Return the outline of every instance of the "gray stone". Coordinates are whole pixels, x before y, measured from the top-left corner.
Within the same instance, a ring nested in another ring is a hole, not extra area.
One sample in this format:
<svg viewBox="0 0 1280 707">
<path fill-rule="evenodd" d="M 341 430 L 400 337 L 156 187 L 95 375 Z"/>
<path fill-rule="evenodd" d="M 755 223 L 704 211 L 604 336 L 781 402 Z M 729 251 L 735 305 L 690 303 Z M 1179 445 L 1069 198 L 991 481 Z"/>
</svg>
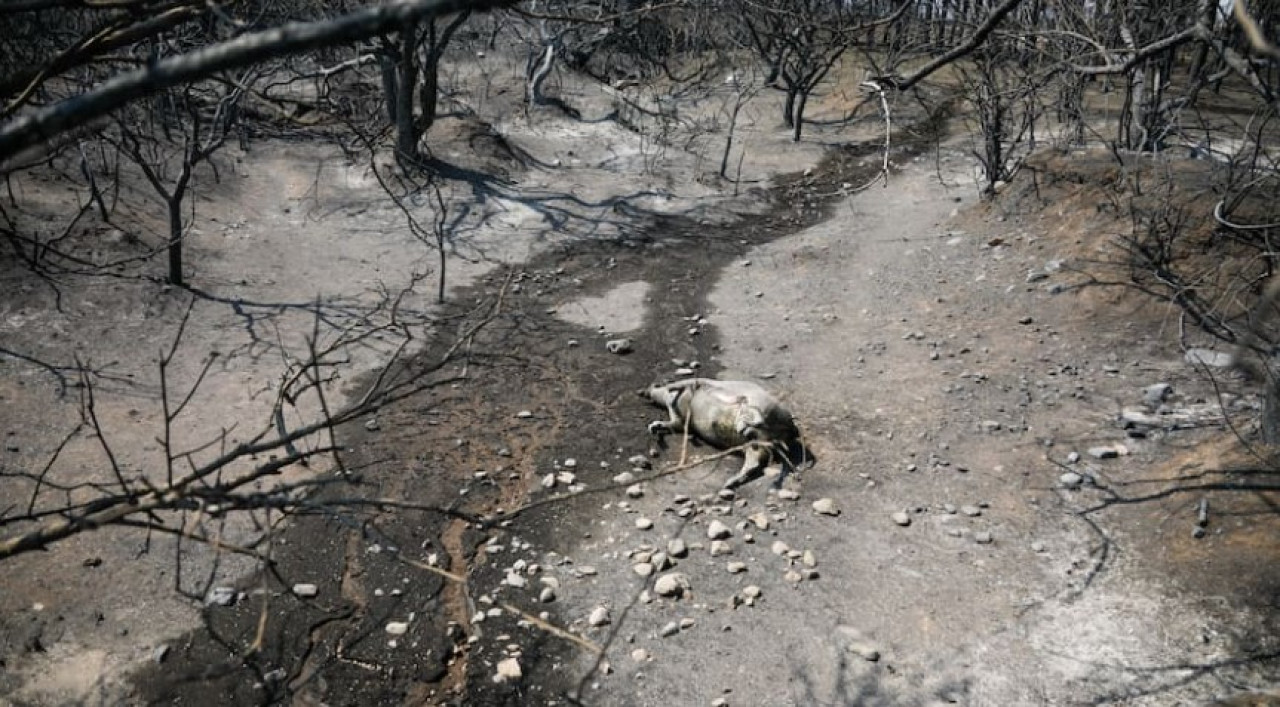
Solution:
<svg viewBox="0 0 1280 707">
<path fill-rule="evenodd" d="M 668 542 L 667 549 L 668 554 L 673 557 L 680 558 L 687 556 L 688 552 L 687 544 L 679 537 Z"/>
<path fill-rule="evenodd" d="M 1143 395 L 1144 403 L 1150 408 L 1155 409 L 1159 407 L 1172 393 L 1174 389 L 1171 383 L 1161 382 L 1148 386 L 1143 389 Z"/>
<path fill-rule="evenodd" d="M 789 500 L 793 501 L 798 499 L 801 495 L 799 493 L 791 489 L 779 489 L 777 493 L 778 498 L 782 500 Z"/>
<path fill-rule="evenodd" d="M 591 613 L 588 618 L 588 625 L 595 627 L 599 627 L 609 624 L 611 621 L 608 608 L 603 606 L 597 606 Z"/>
<path fill-rule="evenodd" d="M 1064 488 L 1077 488 L 1083 483 L 1084 477 L 1078 473 L 1072 472 L 1067 472 L 1060 475 L 1059 482 Z"/>
<path fill-rule="evenodd" d="M 651 519 L 644 517 L 639 517 L 635 519 L 635 527 L 640 530 L 648 530 L 653 528 L 654 524 Z"/>
<path fill-rule="evenodd" d="M 310 583 L 299 583 L 292 586 L 292 593 L 296 596 L 302 598 L 312 598 L 318 596 L 318 589 L 317 585 Z"/>
<path fill-rule="evenodd" d="M 727 571 L 732 574 L 742 573 L 747 571 L 747 567 L 746 563 L 739 561 L 728 562 L 726 566 Z"/>
<path fill-rule="evenodd" d="M 815 512 L 819 514 L 831 516 L 838 516 L 841 512 L 833 499 L 829 498 L 822 498 L 813 502 L 812 507 Z"/>
<path fill-rule="evenodd" d="M 659 634 L 662 637 L 669 637 L 678 633 L 680 629 L 676 622 L 672 621 L 667 623 L 660 629 Z"/>
<path fill-rule="evenodd" d="M 892 514 L 891 517 L 894 523 L 904 527 L 911 525 L 911 517 L 905 512 L 900 511 Z"/>
<path fill-rule="evenodd" d="M 712 540 L 722 540 L 731 537 L 732 533 L 728 526 L 718 520 L 712 520 L 707 527 L 707 537 Z"/>
<path fill-rule="evenodd" d="M 722 540 L 715 540 L 710 543 L 709 553 L 713 557 L 729 554 L 733 552 L 732 547 L 729 543 Z"/>
<path fill-rule="evenodd" d="M 974 534 L 974 540 L 979 544 L 989 544 L 993 541 L 993 537 L 991 533 L 987 531 L 980 531 Z"/>
<path fill-rule="evenodd" d="M 539 601 L 542 603 L 550 603 L 556 600 L 556 593 L 554 588 L 550 586 L 546 586 L 541 591 L 539 595 Z"/>
<path fill-rule="evenodd" d="M 518 680 L 522 678 L 522 670 L 517 658 L 513 657 L 508 657 L 498 662 L 496 667 L 497 671 L 494 677 L 495 682 L 502 682 Z"/>
<path fill-rule="evenodd" d="M 654 573 L 655 569 L 654 565 L 649 562 L 641 562 L 633 565 L 633 571 L 638 575 L 642 577 L 649 577 Z"/>
<path fill-rule="evenodd" d="M 1090 456 L 1100 460 L 1107 459 L 1111 459 L 1120 456 L 1120 452 L 1116 447 L 1104 446 L 1092 447 L 1087 450 Z"/>
<path fill-rule="evenodd" d="M 606 341 L 606 348 L 609 352 L 614 354 L 623 355 L 630 353 L 633 349 L 633 343 L 628 337 Z"/>
<path fill-rule="evenodd" d="M 635 480 L 635 475 L 631 472 L 625 471 L 613 476 L 612 482 L 618 485 L 631 485 Z"/>
<path fill-rule="evenodd" d="M 238 598 L 238 594 L 237 590 L 231 587 L 214 587 L 209 593 L 205 603 L 220 606 L 230 606 L 234 605 Z"/>
<path fill-rule="evenodd" d="M 408 630 L 409 624 L 406 622 L 393 621 L 386 623 L 384 629 L 387 634 L 394 636 L 400 636 L 405 634 Z"/>
<path fill-rule="evenodd" d="M 971 517 L 977 517 L 983 514 L 980 507 L 973 505 L 965 505 L 960 507 L 960 512 L 965 515 Z"/>
<path fill-rule="evenodd" d="M 1188 349 L 1185 355 L 1186 362 L 1193 365 L 1200 365 L 1217 368 L 1225 368 L 1231 366 L 1233 361 L 1231 354 L 1203 348 Z"/>
<path fill-rule="evenodd" d="M 663 575 L 657 579 L 654 585 L 654 590 L 659 596 L 668 597 L 678 597 L 682 595 L 691 588 L 688 578 L 682 573 L 674 572 Z"/>
</svg>

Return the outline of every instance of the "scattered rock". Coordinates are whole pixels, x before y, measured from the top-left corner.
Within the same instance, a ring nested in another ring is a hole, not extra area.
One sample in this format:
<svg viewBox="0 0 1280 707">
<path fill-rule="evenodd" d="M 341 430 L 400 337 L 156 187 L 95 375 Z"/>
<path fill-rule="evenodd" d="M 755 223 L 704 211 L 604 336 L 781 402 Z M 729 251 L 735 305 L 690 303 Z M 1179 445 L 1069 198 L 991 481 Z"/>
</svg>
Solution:
<svg viewBox="0 0 1280 707">
<path fill-rule="evenodd" d="M 292 593 L 299 598 L 312 598 L 318 596 L 318 589 L 317 585 L 310 583 L 300 583 L 292 585 Z"/>
<path fill-rule="evenodd" d="M 1088 448 L 1087 453 L 1092 457 L 1100 460 L 1107 459 L 1111 459 L 1120 456 L 1120 451 L 1117 446 L 1099 446 Z"/>
<path fill-rule="evenodd" d="M 721 555 L 730 554 L 733 552 L 732 547 L 729 543 L 722 540 L 715 540 L 711 542 L 709 550 L 711 556 L 716 557 Z"/>
<path fill-rule="evenodd" d="M 987 531 L 980 531 L 974 534 L 974 540 L 979 544 L 989 544 L 993 542 L 993 537 L 991 533 Z"/>
<path fill-rule="evenodd" d="M 1067 472 L 1060 475 L 1059 480 L 1060 485 L 1066 488 L 1073 489 L 1078 487 L 1084 482 L 1084 477 L 1078 473 L 1072 472 Z"/>
<path fill-rule="evenodd" d="M 759 598 L 762 594 L 762 590 L 756 585 L 748 585 L 741 590 L 741 595 L 746 598 L 751 599 Z"/>
<path fill-rule="evenodd" d="M 516 418 L 521 419 L 528 419 L 533 417 L 532 411 L 526 410 L 521 410 L 516 414 Z"/>
<path fill-rule="evenodd" d="M 748 520 L 760 530 L 768 530 L 770 526 L 770 519 L 767 513 L 762 512 L 758 512 L 748 516 Z"/>
<path fill-rule="evenodd" d="M 833 499 L 824 497 L 813 502 L 812 507 L 815 512 L 819 514 L 833 516 L 838 516 L 841 512 Z"/>
<path fill-rule="evenodd" d="M 911 525 L 911 518 L 906 512 L 900 511 L 892 514 L 891 519 L 897 524 L 904 527 Z"/>
<path fill-rule="evenodd" d="M 800 573 L 794 570 L 789 570 L 785 573 L 784 578 L 785 580 L 794 584 L 802 581 L 803 577 Z"/>
<path fill-rule="evenodd" d="M 393 636 L 401 636 L 408 632 L 409 623 L 405 622 L 392 621 L 387 623 L 384 628 L 386 633 Z"/>
<path fill-rule="evenodd" d="M 799 493 L 791 489 L 780 489 L 777 493 L 778 498 L 781 500 L 787 500 L 792 501 L 796 500 L 800 497 Z"/>
<path fill-rule="evenodd" d="M 1158 408 L 1172 393 L 1174 389 L 1170 383 L 1165 382 L 1161 382 L 1148 386 L 1143 389 L 1143 396 L 1144 402 L 1149 408 L 1154 409 Z"/>
<path fill-rule="evenodd" d="M 669 541 L 667 545 L 667 551 L 670 556 L 680 558 L 687 556 L 688 552 L 687 544 L 681 539 L 677 538 Z"/>
<path fill-rule="evenodd" d="M 607 341 L 606 348 L 609 352 L 614 354 L 623 355 L 630 353 L 633 349 L 633 344 L 631 340 L 627 338 L 620 338 Z"/>
<path fill-rule="evenodd" d="M 859 641 L 854 641 L 846 644 L 846 650 L 851 653 L 860 657 L 869 662 L 875 662 L 880 659 L 880 655 L 879 651 L 869 644 Z"/>
<path fill-rule="evenodd" d="M 732 536 L 732 532 L 725 524 L 718 520 L 712 520 L 707 527 L 707 537 L 712 540 L 722 540 Z"/>
<path fill-rule="evenodd" d="M 977 517 L 981 515 L 982 511 L 978 506 L 972 505 L 962 505 L 959 510 L 963 514 L 970 517 Z"/>
<path fill-rule="evenodd" d="M 638 575 L 642 577 L 649 577 L 654 573 L 655 569 L 654 565 L 649 562 L 641 562 L 633 565 L 633 571 Z"/>
<path fill-rule="evenodd" d="M 779 540 L 780 541 L 774 541 L 771 546 L 771 551 L 777 555 L 785 555 L 789 553 L 790 549 L 788 545 L 784 542 Z"/>
<path fill-rule="evenodd" d="M 588 618 L 588 625 L 595 627 L 599 627 L 609 624 L 611 620 L 608 609 L 603 606 L 597 606 L 591 613 Z"/>
<path fill-rule="evenodd" d="M 673 621 L 667 623 L 660 629 L 659 633 L 661 637 L 668 637 L 674 635 L 679 632 L 679 625 Z"/>
<path fill-rule="evenodd" d="M 805 550 L 802 554 L 801 561 L 807 567 L 816 567 L 817 565 L 816 555 L 810 550 Z"/>
<path fill-rule="evenodd" d="M 747 571 L 747 567 L 746 563 L 739 561 L 728 562 L 726 566 L 727 571 L 731 574 L 735 574 L 742 573 Z"/>
<path fill-rule="evenodd" d="M 234 605 L 238 598 L 238 594 L 237 590 L 231 587 L 215 587 L 210 591 L 206 601 L 207 604 L 221 606 L 230 606 Z"/>
<path fill-rule="evenodd" d="M 526 588 L 528 580 L 523 576 L 515 572 L 508 571 L 503 581 L 503 584 L 515 588 Z"/>
<path fill-rule="evenodd" d="M 1031 548 L 1034 552 L 1039 553 L 1043 553 L 1046 549 L 1046 544 L 1040 541 L 1036 541 L 1031 544 Z"/>
<path fill-rule="evenodd" d="M 163 663 L 167 656 L 170 650 L 170 646 L 162 644 L 153 649 L 151 656 L 153 661 L 157 664 Z"/>
<path fill-rule="evenodd" d="M 696 625 L 696 621 L 694 619 L 686 617 L 681 619 L 679 623 L 680 630 L 684 631 L 692 628 Z"/>
<path fill-rule="evenodd" d="M 364 426 L 366 430 L 371 431 L 378 431 L 380 428 L 380 423 L 376 417 L 372 417 L 365 421 Z"/>
<path fill-rule="evenodd" d="M 639 517 L 635 519 L 635 527 L 640 530 L 648 530 L 653 528 L 654 524 L 652 520 L 646 517 Z"/>
<path fill-rule="evenodd" d="M 1185 355 L 1186 362 L 1193 365 L 1202 365 L 1217 368 L 1225 368 L 1232 365 L 1233 357 L 1228 353 L 1215 351 L 1210 349 L 1198 348 L 1188 349 Z"/>
<path fill-rule="evenodd" d="M 630 655 L 633 661 L 639 663 L 647 662 L 651 657 L 648 651 L 643 648 L 637 648 L 632 651 Z"/>
<path fill-rule="evenodd" d="M 556 600 L 556 592 L 554 588 L 550 586 L 546 586 L 541 591 L 539 595 L 539 601 L 542 603 L 550 603 Z"/>
<path fill-rule="evenodd" d="M 522 671 L 518 659 L 514 657 L 509 657 L 502 660 L 497 663 L 497 672 L 494 677 L 495 682 L 504 682 L 512 680 L 518 680 L 522 678 Z"/>
<path fill-rule="evenodd" d="M 654 585 L 654 590 L 659 596 L 668 597 L 677 597 L 681 596 L 691 588 L 688 578 L 682 573 L 674 572 L 660 576 Z"/>
<path fill-rule="evenodd" d="M 640 498 L 644 496 L 644 490 L 642 484 L 633 484 L 626 489 L 626 495 L 631 498 Z"/>
<path fill-rule="evenodd" d="M 635 475 L 631 472 L 621 472 L 613 477 L 612 482 L 618 485 L 627 485 L 632 484 L 635 480 Z"/>
</svg>

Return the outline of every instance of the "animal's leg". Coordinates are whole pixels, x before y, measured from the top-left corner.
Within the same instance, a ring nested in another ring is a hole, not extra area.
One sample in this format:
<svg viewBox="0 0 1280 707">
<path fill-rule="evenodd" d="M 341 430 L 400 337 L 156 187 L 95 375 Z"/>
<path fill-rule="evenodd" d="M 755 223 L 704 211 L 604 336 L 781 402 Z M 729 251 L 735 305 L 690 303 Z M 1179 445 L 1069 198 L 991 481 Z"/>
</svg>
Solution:
<svg viewBox="0 0 1280 707">
<path fill-rule="evenodd" d="M 763 475 L 771 455 L 767 445 L 759 444 L 752 444 L 744 451 L 744 462 L 740 472 L 725 482 L 724 488 L 733 489 Z"/>
<path fill-rule="evenodd" d="M 675 394 L 667 401 L 668 420 L 664 421 L 659 420 L 651 422 L 648 427 L 649 433 L 656 435 L 681 431 L 684 427 L 684 420 L 678 409 L 678 404 L 681 396 L 685 394 L 686 387 L 675 388 Z"/>
</svg>

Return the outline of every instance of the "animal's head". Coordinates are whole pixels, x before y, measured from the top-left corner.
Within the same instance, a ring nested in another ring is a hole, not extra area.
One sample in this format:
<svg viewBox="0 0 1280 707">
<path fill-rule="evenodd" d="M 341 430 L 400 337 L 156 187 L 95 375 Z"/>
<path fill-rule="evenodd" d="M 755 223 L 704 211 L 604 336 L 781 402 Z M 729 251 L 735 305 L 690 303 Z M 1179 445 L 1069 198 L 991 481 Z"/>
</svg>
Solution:
<svg viewBox="0 0 1280 707">
<path fill-rule="evenodd" d="M 656 384 L 646 388 L 638 390 L 637 393 L 640 397 L 652 403 L 662 406 L 670 405 L 678 396 L 678 392 L 673 390 L 668 386 L 660 384 Z"/>
</svg>

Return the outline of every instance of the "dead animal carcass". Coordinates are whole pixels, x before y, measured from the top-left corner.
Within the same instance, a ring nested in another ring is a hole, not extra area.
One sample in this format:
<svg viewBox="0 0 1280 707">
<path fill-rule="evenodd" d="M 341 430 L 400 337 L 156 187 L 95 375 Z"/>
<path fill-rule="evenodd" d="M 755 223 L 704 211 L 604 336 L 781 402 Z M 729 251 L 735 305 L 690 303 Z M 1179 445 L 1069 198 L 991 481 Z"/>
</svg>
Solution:
<svg viewBox="0 0 1280 707">
<path fill-rule="evenodd" d="M 762 475 L 772 458 L 780 460 L 782 472 L 775 485 L 780 485 L 788 472 L 795 468 L 797 458 L 810 461 L 791 413 L 770 393 L 758 384 L 747 381 L 726 381 L 703 378 L 692 378 L 673 383 L 655 385 L 637 392 L 644 398 L 668 410 L 669 419 L 650 422 L 649 433 L 657 435 L 687 432 L 712 445 L 724 449 L 742 447 L 745 458 L 742 469 L 723 485 L 732 489 Z"/>
</svg>

